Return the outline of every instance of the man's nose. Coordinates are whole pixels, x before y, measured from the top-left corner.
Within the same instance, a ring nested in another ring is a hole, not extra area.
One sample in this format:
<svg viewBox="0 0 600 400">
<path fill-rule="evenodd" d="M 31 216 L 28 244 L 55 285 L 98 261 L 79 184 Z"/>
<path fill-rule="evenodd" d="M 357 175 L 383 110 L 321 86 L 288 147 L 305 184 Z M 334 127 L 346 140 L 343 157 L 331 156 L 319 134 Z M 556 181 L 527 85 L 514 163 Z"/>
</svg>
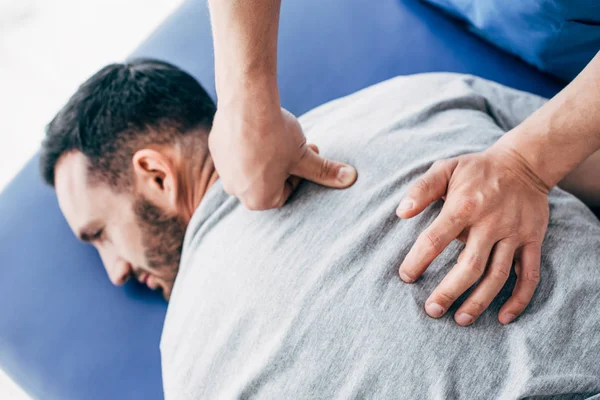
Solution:
<svg viewBox="0 0 600 400">
<path fill-rule="evenodd" d="M 113 264 L 113 265 L 109 272 L 109 278 L 113 284 L 119 286 L 124 284 L 129 278 L 131 274 L 132 270 L 131 264 L 120 258 L 117 258 Z"/>
</svg>

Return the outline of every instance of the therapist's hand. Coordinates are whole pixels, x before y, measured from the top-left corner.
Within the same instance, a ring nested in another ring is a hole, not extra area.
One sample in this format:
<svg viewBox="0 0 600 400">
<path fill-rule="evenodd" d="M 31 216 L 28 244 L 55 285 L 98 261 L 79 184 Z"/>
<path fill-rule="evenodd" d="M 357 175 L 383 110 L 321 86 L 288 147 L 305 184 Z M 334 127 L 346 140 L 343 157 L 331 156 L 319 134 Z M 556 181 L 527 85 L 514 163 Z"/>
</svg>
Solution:
<svg viewBox="0 0 600 400">
<path fill-rule="evenodd" d="M 522 313 L 532 298 L 540 278 L 541 245 L 549 222 L 548 186 L 536 175 L 525 160 L 512 148 L 497 143 L 485 151 L 436 162 L 428 171 L 411 186 L 397 209 L 397 215 L 401 218 L 410 218 L 417 215 L 433 202 L 444 197 L 445 201 L 441 212 L 431 225 L 422 232 L 399 268 L 400 278 L 406 282 L 413 282 L 420 277 L 434 259 L 456 238 L 466 242 L 466 246 L 458 258 L 457 263 L 448 273 L 426 301 L 425 310 L 430 317 L 438 318 L 444 315 L 457 298 L 482 278 L 473 291 L 455 313 L 454 318 L 457 323 L 464 326 L 473 323 L 491 303 L 507 281 L 513 262 L 517 279 L 512 295 L 501 308 L 497 319 L 503 324 L 509 323 Z"/>
<path fill-rule="evenodd" d="M 215 117 L 209 139 L 209 145 L 212 157 L 226 192 L 237 197 L 250 210 L 261 210 L 282 207 L 302 178 L 333 188 L 344 188 L 353 184 L 357 176 L 356 170 L 350 166 L 321 157 L 316 150 L 316 146 L 307 144 L 302 128 L 295 117 L 276 103 L 269 106 L 259 102 L 257 97 L 244 99 L 242 95 L 239 100 L 226 105 L 220 104 Z"/>
<path fill-rule="evenodd" d="M 279 19 L 281 0 L 208 0 L 209 5 L 215 53 L 215 81 L 218 100 L 217 109 L 209 137 L 210 152 L 226 192 L 237 197 L 248 209 L 261 210 L 282 207 L 302 178 L 330 187 L 343 188 L 350 186 L 356 180 L 357 172 L 352 167 L 320 157 L 313 146 L 308 146 L 301 126 L 292 114 L 281 108 L 277 76 L 277 50 Z"/>
</svg>

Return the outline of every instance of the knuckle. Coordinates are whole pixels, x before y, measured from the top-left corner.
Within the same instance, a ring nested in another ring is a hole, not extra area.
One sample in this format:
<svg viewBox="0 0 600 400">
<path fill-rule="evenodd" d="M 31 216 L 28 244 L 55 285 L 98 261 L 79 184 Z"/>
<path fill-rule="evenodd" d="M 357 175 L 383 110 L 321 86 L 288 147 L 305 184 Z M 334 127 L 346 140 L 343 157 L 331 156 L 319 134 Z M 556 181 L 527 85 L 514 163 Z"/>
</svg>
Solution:
<svg viewBox="0 0 600 400">
<path fill-rule="evenodd" d="M 427 247 L 432 251 L 438 253 L 442 251 L 442 241 L 440 236 L 436 233 L 432 231 L 428 232 L 424 232 L 422 236 Z"/>
<path fill-rule="evenodd" d="M 332 167 L 332 163 L 328 160 L 327 159 L 323 159 L 320 164 L 319 170 L 318 172 L 318 176 L 320 179 L 324 179 L 328 177 L 331 171 Z"/>
<path fill-rule="evenodd" d="M 487 304 L 484 303 L 478 300 L 469 300 L 467 305 L 470 310 L 474 311 L 473 315 L 479 315 L 483 313 L 487 307 Z"/>
<path fill-rule="evenodd" d="M 522 278 L 525 283 L 536 285 L 539 283 L 540 279 L 540 275 L 539 271 L 535 270 L 531 270 L 533 271 L 525 271 L 522 273 L 521 280 Z"/>
<path fill-rule="evenodd" d="M 430 169 L 438 169 L 443 167 L 445 163 L 445 160 L 437 160 L 432 164 Z"/>
<path fill-rule="evenodd" d="M 455 215 L 457 219 L 464 220 L 468 219 L 474 212 L 477 208 L 477 203 L 473 198 L 466 197 L 459 200 L 454 210 Z"/>
<path fill-rule="evenodd" d="M 455 297 L 443 291 L 441 291 L 436 294 L 436 297 L 439 303 L 444 306 L 448 306 L 450 305 L 455 301 Z"/>
<path fill-rule="evenodd" d="M 245 207 L 250 210 L 255 211 L 266 209 L 264 204 L 261 200 L 254 197 L 246 197 L 242 199 L 241 199 Z"/>
<path fill-rule="evenodd" d="M 460 215 L 467 217 L 471 215 L 475 210 L 477 207 L 477 203 L 474 199 L 469 197 L 466 197 L 460 200 L 459 201 L 456 210 L 457 214 Z"/>
<path fill-rule="evenodd" d="M 494 239 L 494 243 L 503 236 L 499 229 L 499 225 L 492 222 L 493 221 L 485 220 L 480 221 L 482 225 L 479 228 L 479 232 L 478 232 L 480 236 L 483 240 Z"/>
<path fill-rule="evenodd" d="M 532 223 L 534 224 L 528 224 L 519 230 L 521 238 L 528 242 L 532 244 L 539 242 L 541 242 L 541 240 L 544 236 L 547 228 L 547 224 Z"/>
<path fill-rule="evenodd" d="M 485 269 L 485 261 L 481 255 L 477 254 L 470 254 L 465 257 L 464 262 L 466 269 L 481 277 Z"/>
<path fill-rule="evenodd" d="M 245 206 L 248 210 L 255 211 L 260 210 L 260 208 L 256 205 L 253 203 L 243 202 Z"/>
<path fill-rule="evenodd" d="M 513 300 L 513 304 L 520 310 L 523 310 L 528 306 L 529 302 L 519 297 L 515 297 Z"/>
<path fill-rule="evenodd" d="M 508 280 L 510 273 L 510 266 L 496 266 L 490 270 L 490 278 L 493 280 L 504 281 Z"/>
<path fill-rule="evenodd" d="M 429 192 L 430 188 L 430 184 L 426 178 L 421 177 L 415 182 L 414 187 L 415 190 L 422 193 L 426 193 Z"/>
<path fill-rule="evenodd" d="M 518 237 L 513 233 L 515 232 L 512 232 L 507 234 L 501 235 L 504 236 L 499 242 L 496 248 L 500 245 L 504 248 L 516 249 L 516 248 L 520 247 L 520 241 Z M 510 231 L 511 229 L 510 228 L 506 229 L 504 229 L 500 224 L 500 229 L 497 230 L 499 231 L 504 232 L 506 231 Z M 512 265 L 512 261 L 508 264 Z"/>
</svg>

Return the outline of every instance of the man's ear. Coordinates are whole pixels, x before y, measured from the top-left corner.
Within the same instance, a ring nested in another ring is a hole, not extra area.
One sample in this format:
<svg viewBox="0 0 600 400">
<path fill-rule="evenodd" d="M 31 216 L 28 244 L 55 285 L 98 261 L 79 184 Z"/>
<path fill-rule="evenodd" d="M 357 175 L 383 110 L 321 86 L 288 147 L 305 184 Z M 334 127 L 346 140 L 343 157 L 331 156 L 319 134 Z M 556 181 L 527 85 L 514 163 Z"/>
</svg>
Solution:
<svg viewBox="0 0 600 400">
<path fill-rule="evenodd" d="M 137 191 L 143 194 L 148 200 L 153 202 L 157 205 L 169 208 L 176 206 L 177 196 L 177 179 L 173 165 L 168 157 L 158 151 L 150 149 L 142 149 L 135 153 L 132 160 L 134 172 L 134 178 L 136 182 Z"/>
</svg>

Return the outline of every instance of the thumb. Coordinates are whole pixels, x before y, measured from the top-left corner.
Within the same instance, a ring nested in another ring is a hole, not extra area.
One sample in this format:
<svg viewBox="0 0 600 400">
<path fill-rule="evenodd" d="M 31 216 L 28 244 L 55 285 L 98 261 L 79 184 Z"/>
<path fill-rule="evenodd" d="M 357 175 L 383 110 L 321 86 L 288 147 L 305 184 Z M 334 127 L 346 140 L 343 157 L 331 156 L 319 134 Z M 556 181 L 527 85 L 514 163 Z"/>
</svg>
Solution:
<svg viewBox="0 0 600 400">
<path fill-rule="evenodd" d="M 305 145 L 302 149 L 304 155 L 298 163 L 294 166 L 290 172 L 291 175 L 295 175 L 322 185 L 327 187 L 344 188 L 351 186 L 355 181 L 357 177 L 357 170 L 346 164 L 329 160 L 320 156 L 315 145 Z"/>
<path fill-rule="evenodd" d="M 396 211 L 397 216 L 401 218 L 410 218 L 420 213 L 433 202 L 441 198 L 446 195 L 449 182 L 453 172 L 457 165 L 457 161 L 453 159 L 436 161 L 425 174 L 410 186 L 405 196 L 401 201 Z"/>
</svg>

